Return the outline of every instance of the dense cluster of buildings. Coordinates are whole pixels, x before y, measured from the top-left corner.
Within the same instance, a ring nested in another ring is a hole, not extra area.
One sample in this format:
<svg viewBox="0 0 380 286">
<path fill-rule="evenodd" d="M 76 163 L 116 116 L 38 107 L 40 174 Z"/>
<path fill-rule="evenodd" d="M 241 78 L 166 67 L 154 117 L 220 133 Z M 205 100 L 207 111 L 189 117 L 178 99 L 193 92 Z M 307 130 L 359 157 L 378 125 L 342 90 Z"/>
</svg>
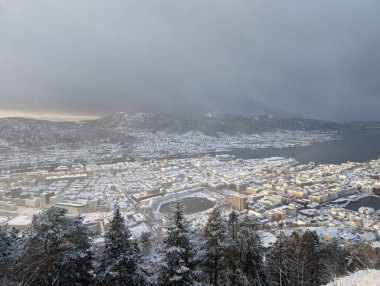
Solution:
<svg viewBox="0 0 380 286">
<path fill-rule="evenodd" d="M 189 132 L 184 134 L 180 134 L 163 132 L 141 132 L 129 134 L 131 139 L 121 143 L 101 143 L 95 144 L 85 143 L 74 146 L 63 145 L 30 149 L 22 149 L 18 147 L 9 145 L 2 146 L 0 141 L 0 179 L 11 169 L 22 171 L 38 168 L 43 169 L 53 169 L 59 166 L 66 165 L 71 165 L 76 163 L 95 164 L 109 164 L 128 161 L 134 158 L 152 159 L 153 158 L 176 158 L 181 156 L 185 156 L 218 152 L 224 152 L 236 148 L 249 148 L 254 149 L 274 147 L 279 148 L 294 146 L 305 146 L 317 142 L 331 140 L 335 140 L 339 138 L 337 134 L 333 132 L 313 131 L 297 131 L 280 130 L 276 131 L 250 135 L 240 134 L 233 136 L 222 133 L 213 136 L 209 136 L 199 132 Z"/>
<path fill-rule="evenodd" d="M 167 158 L 171 156 L 174 157 L 181 155 L 192 155 L 219 152 L 225 152 L 237 148 L 247 148 L 251 149 L 270 148 L 279 148 L 299 146 L 306 146 L 312 143 L 330 140 L 334 140 L 338 138 L 336 134 L 332 132 L 312 131 L 314 132 L 302 131 L 279 130 L 274 132 L 268 132 L 248 135 L 244 134 L 239 134 L 234 136 L 221 133 L 216 136 L 209 136 L 199 132 L 190 132 L 183 134 L 172 134 L 165 132 L 160 132 L 150 133 L 152 132 L 132 134 L 139 139 L 132 147 L 133 154 L 139 157 L 150 158 L 164 157 Z"/>
<path fill-rule="evenodd" d="M 250 181 L 244 191 L 232 195 L 232 208 L 246 213 L 256 218 L 264 228 L 276 228 L 280 226 L 295 227 L 332 227 L 345 233 L 346 237 L 355 237 L 362 232 L 365 237 L 375 241 L 379 241 L 380 231 L 380 160 L 375 160 L 365 163 L 346 163 L 339 165 L 295 165 L 286 170 L 268 169 L 262 174 L 261 180 Z M 372 206 L 366 206 L 367 202 Z M 325 236 L 330 236 L 327 232 Z"/>
<path fill-rule="evenodd" d="M 160 231 L 164 217 L 161 211 L 162 206 L 175 200 L 196 197 L 209 202 L 209 208 L 196 210 L 190 215 L 194 224 L 204 223 L 206 218 L 203 214 L 209 212 L 212 207 L 219 206 L 227 210 L 234 209 L 255 218 L 262 229 L 274 233 L 279 226 L 294 227 L 317 227 L 343 229 L 346 237 L 348 232 L 357 235 L 361 233 L 374 241 L 378 241 L 380 232 L 380 196 L 380 159 L 364 163 L 346 163 L 339 165 L 301 165 L 293 159 L 275 157 L 271 158 L 244 160 L 227 155 L 205 156 L 197 158 L 169 159 L 125 160 L 116 147 L 104 145 L 97 153 L 89 154 L 90 162 L 79 160 L 71 161 L 75 154 L 68 155 L 66 159 L 49 165 L 51 157 L 45 158 L 46 168 L 31 165 L 27 168 L 7 169 L 3 164 L 0 179 L 0 223 L 25 229 L 31 222 L 33 215 L 44 209 L 54 206 L 66 208 L 70 215 L 82 214 L 84 221 L 96 233 L 101 236 L 106 228 L 116 202 L 119 205 L 133 234 L 137 237 L 145 232 L 155 235 Z M 371 197 L 377 204 L 354 209 L 349 205 L 354 201 L 359 201 L 365 197 Z M 62 156 L 64 151 L 59 150 L 57 156 Z M 104 157 L 106 150 L 111 155 Z M 100 159 L 95 157 L 101 153 Z"/>
</svg>

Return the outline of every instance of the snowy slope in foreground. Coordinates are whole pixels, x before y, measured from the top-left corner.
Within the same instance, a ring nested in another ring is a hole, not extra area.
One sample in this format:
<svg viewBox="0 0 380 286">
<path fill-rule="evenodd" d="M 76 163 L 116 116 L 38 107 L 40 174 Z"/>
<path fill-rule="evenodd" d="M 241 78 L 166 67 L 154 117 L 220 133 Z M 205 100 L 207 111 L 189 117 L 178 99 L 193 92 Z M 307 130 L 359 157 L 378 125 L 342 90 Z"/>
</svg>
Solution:
<svg viewBox="0 0 380 286">
<path fill-rule="evenodd" d="M 335 282 L 331 282 L 326 286 L 376 286 L 380 286 L 380 270 L 362 270 L 348 276 L 337 279 Z"/>
</svg>

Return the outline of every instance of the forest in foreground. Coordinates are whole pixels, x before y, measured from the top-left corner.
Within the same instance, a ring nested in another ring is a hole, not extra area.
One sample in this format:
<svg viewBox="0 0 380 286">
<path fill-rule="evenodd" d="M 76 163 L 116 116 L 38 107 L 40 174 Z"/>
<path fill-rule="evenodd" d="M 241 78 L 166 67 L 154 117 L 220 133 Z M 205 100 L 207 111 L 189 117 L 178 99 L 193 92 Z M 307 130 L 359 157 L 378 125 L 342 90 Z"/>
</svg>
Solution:
<svg viewBox="0 0 380 286">
<path fill-rule="evenodd" d="M 72 285 L 175 286 L 248 286 L 252 285 L 285 286 L 314 286 L 326 284 L 336 278 L 361 269 L 380 269 L 380 251 L 365 241 L 355 241 L 343 243 L 338 240 L 321 240 L 316 233 L 311 231 L 295 232 L 288 237 L 281 231 L 275 244 L 267 248 L 262 246 L 255 221 L 232 210 L 228 217 L 224 216 L 219 208 L 215 208 L 210 214 L 204 227 L 196 230 L 191 227 L 184 213 L 184 207 L 178 200 L 167 217 L 165 230 L 160 237 L 153 239 L 144 233 L 138 241 L 133 239 L 130 231 L 126 225 L 122 213 L 117 205 L 104 236 L 104 243 L 94 243 L 92 233 L 83 223 L 83 218 L 79 216 L 69 216 L 66 209 L 53 207 L 34 216 L 32 224 L 23 232 L 4 226 L 0 226 L 0 285 L 48 285 Z"/>
</svg>

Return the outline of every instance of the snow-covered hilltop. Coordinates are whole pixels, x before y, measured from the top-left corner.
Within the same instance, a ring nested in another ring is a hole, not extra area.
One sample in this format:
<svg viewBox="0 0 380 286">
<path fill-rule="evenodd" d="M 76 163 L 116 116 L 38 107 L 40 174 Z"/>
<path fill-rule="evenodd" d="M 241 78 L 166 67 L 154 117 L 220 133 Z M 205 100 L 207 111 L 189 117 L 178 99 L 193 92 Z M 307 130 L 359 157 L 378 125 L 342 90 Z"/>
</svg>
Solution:
<svg viewBox="0 0 380 286">
<path fill-rule="evenodd" d="M 305 119 L 290 119 L 280 118 L 269 115 L 246 115 L 228 114 L 217 112 L 212 112 L 202 116 L 184 117 L 173 115 L 150 113 L 137 113 L 133 114 L 120 112 L 93 121 L 88 123 L 100 127 L 117 129 L 121 131 L 137 132 L 158 131 L 165 131 L 169 133 L 183 133 L 191 131 L 195 132 L 198 131 L 203 133 L 212 135 L 221 132 L 228 134 L 250 134 L 263 132 L 267 132 L 280 129 L 283 130 L 312 130 L 335 131 L 343 127 L 341 124 L 324 121 Z"/>
<path fill-rule="evenodd" d="M 26 149 L 44 147 L 51 147 L 56 145 L 65 146 L 67 147 L 73 145 L 75 146 L 89 142 L 94 143 L 113 141 L 114 142 L 125 140 L 126 136 L 111 129 L 107 129 L 94 126 L 90 128 L 84 123 L 78 122 L 56 122 L 44 120 L 39 120 L 23 118 L 0 118 L 0 147 L 8 147 L 6 146 L 26 148 Z"/>
<path fill-rule="evenodd" d="M 280 118 L 269 115 L 246 115 L 226 114 L 218 112 L 212 112 L 202 116 L 184 117 L 180 116 L 154 113 L 131 113 L 119 112 L 94 120 L 79 122 L 58 122 L 21 118 L 0 118 L 0 146 L 14 146 L 26 148 L 43 147 L 49 145 L 79 145 L 85 143 L 97 143 L 101 142 L 118 143 L 130 143 L 141 135 L 145 138 L 147 134 L 154 134 L 161 132 L 168 134 L 177 134 L 181 135 L 187 133 L 200 134 L 213 137 L 219 137 L 223 135 L 238 137 L 255 134 L 294 131 L 300 131 L 313 133 L 317 131 L 326 133 L 352 130 L 356 131 L 368 128 L 380 128 L 380 123 L 373 122 L 344 124 L 317 120 Z"/>
</svg>

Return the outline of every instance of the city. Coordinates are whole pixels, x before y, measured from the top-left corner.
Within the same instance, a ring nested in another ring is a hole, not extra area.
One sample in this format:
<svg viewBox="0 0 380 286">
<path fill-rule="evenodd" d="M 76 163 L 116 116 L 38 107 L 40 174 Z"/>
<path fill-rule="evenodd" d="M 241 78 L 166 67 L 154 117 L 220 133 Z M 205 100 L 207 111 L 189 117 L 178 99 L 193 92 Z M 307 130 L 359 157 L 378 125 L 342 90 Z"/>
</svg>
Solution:
<svg viewBox="0 0 380 286">
<path fill-rule="evenodd" d="M 0 182 L 1 198 L 0 206 L 2 223 L 22 229 L 30 225 L 33 214 L 53 206 L 65 207 L 71 215 L 80 214 L 84 217 L 84 221 L 101 239 L 114 206 L 118 203 L 135 238 L 139 238 L 143 232 L 155 236 L 162 231 L 166 205 L 176 200 L 187 198 L 188 213 L 194 225 L 205 224 L 204 216 L 216 206 L 220 206 L 227 212 L 234 209 L 254 218 L 260 226 L 264 240 L 273 239 L 280 230 L 286 231 L 295 228 L 307 228 L 315 230 L 325 239 L 339 238 L 348 240 L 365 238 L 379 246 L 380 228 L 379 209 L 364 206 L 357 209 L 349 209 L 350 203 L 369 197 L 378 203 L 380 199 L 380 159 L 364 163 L 347 162 L 340 165 L 317 165 L 313 163 L 302 165 L 293 159 L 275 157 L 263 159 L 236 159 L 230 155 L 205 156 L 197 158 L 136 160 L 128 162 L 60 165 L 55 168 L 13 172 L 2 171 Z"/>
<path fill-rule="evenodd" d="M 380 286 L 380 43 L 379 0 L 353 1 L 250 0 L 219 1 L 81 0 L 0 0 L 0 286 Z"/>
</svg>

